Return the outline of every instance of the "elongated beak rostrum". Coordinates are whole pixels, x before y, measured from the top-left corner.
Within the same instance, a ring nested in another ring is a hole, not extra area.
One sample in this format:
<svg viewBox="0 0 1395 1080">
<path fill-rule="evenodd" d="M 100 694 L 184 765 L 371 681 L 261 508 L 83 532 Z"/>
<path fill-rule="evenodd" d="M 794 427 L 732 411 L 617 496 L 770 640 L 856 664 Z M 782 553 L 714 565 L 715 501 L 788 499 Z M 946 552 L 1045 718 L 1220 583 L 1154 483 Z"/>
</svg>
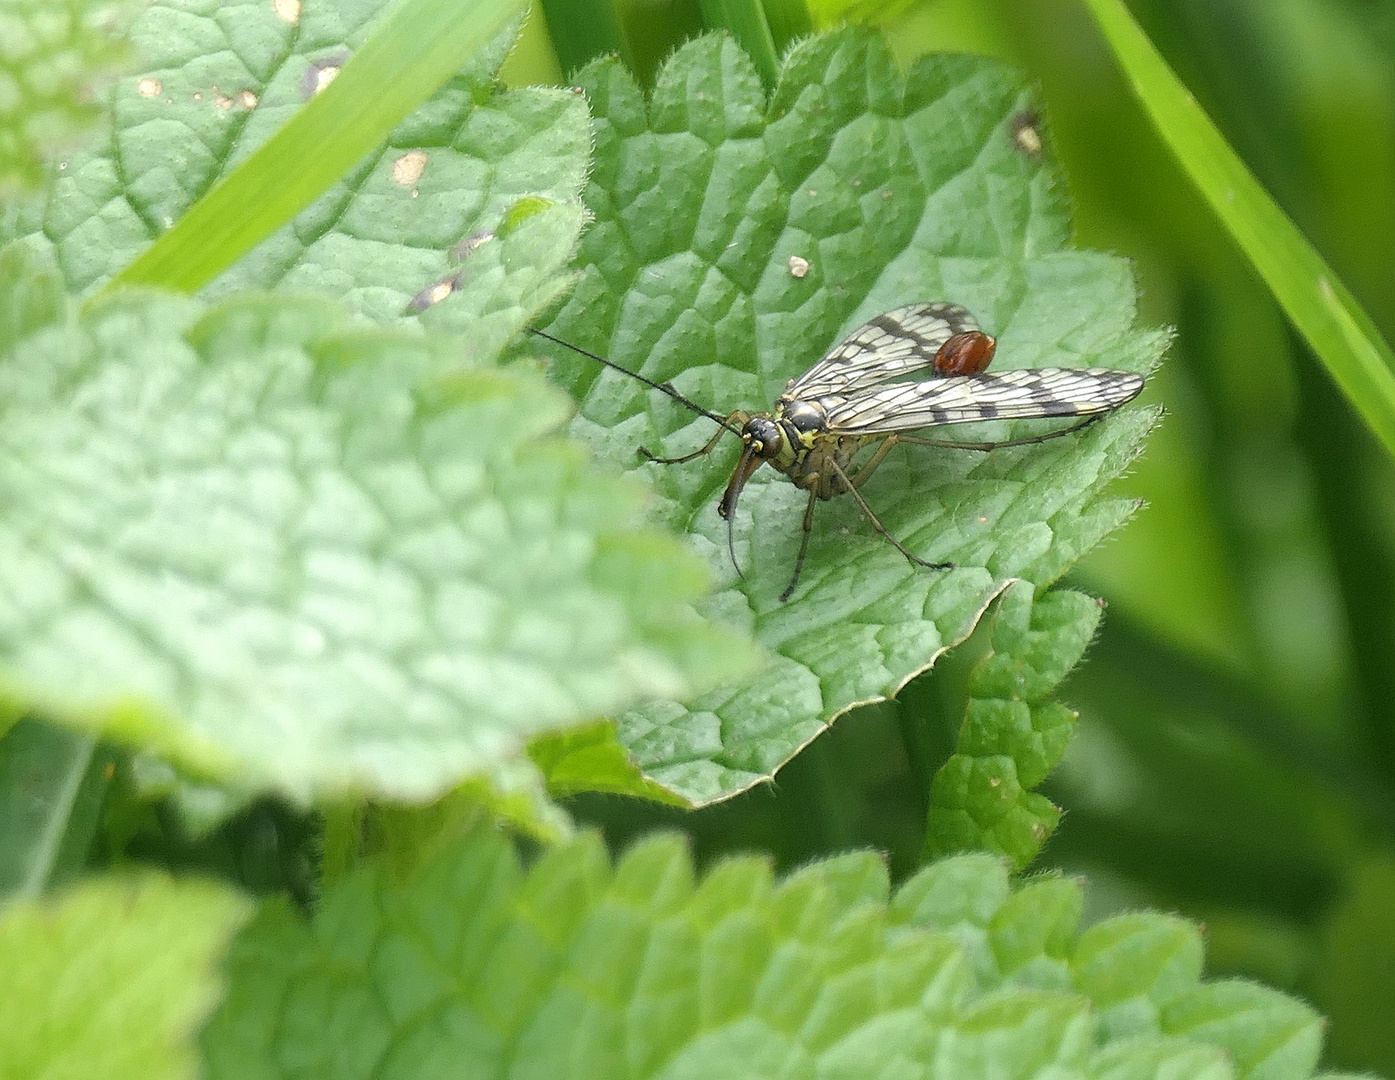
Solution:
<svg viewBox="0 0 1395 1080">
<path fill-rule="evenodd" d="M 778 425 L 767 416 L 756 416 L 749 419 L 742 431 L 743 450 L 718 507 L 719 514 L 727 523 L 729 553 L 739 576 L 744 577 L 736 557 L 734 542 L 734 524 L 739 497 L 750 477 L 762 463 L 778 455 L 782 446 L 783 436 Z"/>
</svg>

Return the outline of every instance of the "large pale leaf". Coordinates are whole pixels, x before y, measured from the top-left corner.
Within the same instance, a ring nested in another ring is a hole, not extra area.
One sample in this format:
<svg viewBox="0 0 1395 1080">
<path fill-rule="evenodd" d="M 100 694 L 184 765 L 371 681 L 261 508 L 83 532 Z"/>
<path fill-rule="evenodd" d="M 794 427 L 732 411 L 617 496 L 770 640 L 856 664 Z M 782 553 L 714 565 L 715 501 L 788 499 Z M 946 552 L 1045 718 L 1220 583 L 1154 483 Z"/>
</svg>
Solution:
<svg viewBox="0 0 1395 1080">
<path fill-rule="evenodd" d="M 1134 939 L 1174 924 L 1159 914 L 1106 922 L 1079 936 L 1080 884 L 1047 877 L 1014 889 L 1002 861 L 979 854 L 933 864 L 892 894 L 882 862 L 868 852 L 819 863 L 777 882 L 761 859 L 731 859 L 697 879 L 682 843 L 666 836 L 638 845 L 613 868 L 596 837 L 553 848 L 527 872 L 498 832 L 482 829 L 411 870 L 368 866 L 327 895 L 313 921 L 274 903 L 242 934 L 231 955 L 229 997 L 205 1033 L 205 1063 L 212 1078 L 461 1075 L 567 1078 L 891 1077 L 980 1080 L 996 1077 L 1100 1077 L 1305 1078 L 1313 1073 L 1321 1032 L 1320 1018 L 1292 998 L 1234 983 L 1204 983 L 1197 968 L 1140 972 Z M 1101 1021 L 1133 1000 L 1148 1002 L 1128 1027 Z"/>
<path fill-rule="evenodd" d="M 17 248 L 0 255 L 0 289 L 20 298 L 0 336 L 0 489 L 7 512 L 0 526 L 0 686 L 6 698 L 73 725 L 104 730 L 242 786 L 269 786 L 297 797 L 356 789 L 422 799 L 512 760 L 523 738 L 621 709 L 643 696 L 683 694 L 741 667 L 746 650 L 737 636 L 700 621 L 687 605 L 705 590 L 704 566 L 671 541 L 636 526 L 644 489 L 594 469 L 579 445 L 557 437 L 570 412 L 566 398 L 531 371 L 463 366 L 455 338 L 355 328 L 331 302 L 248 295 L 214 308 L 168 297 L 122 294 L 76 317 Z"/>
<path fill-rule="evenodd" d="M 76 136 L 95 122 L 102 112 L 94 99 L 94 83 L 125 53 L 114 31 L 120 20 L 121 6 L 101 0 L 54 0 L 41 4 L 17 0 L 5 0 L 0 3 L 0 196 L 13 195 L 17 188 L 37 185 L 43 174 L 46 157 L 69 146 Z"/>
<path fill-rule="evenodd" d="M 1144 371 L 1156 363 L 1166 338 L 1134 329 L 1134 285 L 1123 259 L 1068 248 L 1069 224 L 1061 177 L 1035 147 L 1016 138 L 1035 103 L 1019 74 L 989 60 L 963 56 L 929 57 L 902 78 L 875 35 L 846 31 L 805 41 L 790 54 L 770 101 L 747 59 L 722 35 L 700 39 L 672 57 L 648 101 L 617 62 L 601 62 L 581 74 L 596 120 L 596 163 L 585 199 L 596 220 L 583 239 L 581 281 L 551 323 L 552 333 L 673 385 L 716 412 L 768 407 L 784 385 L 862 320 L 902 303 L 945 298 L 968 306 L 999 339 L 999 367 L 1094 365 Z M 658 702 L 620 717 L 617 736 L 650 778 L 693 804 L 723 798 L 765 778 L 850 706 L 891 694 L 970 630 L 993 596 L 1015 577 L 1046 587 L 1132 511 L 1133 503 L 1100 493 L 1137 453 L 1153 411 L 1134 406 L 1076 436 L 992 453 L 898 447 L 863 491 L 883 522 L 922 557 L 956 563 L 947 573 L 914 567 L 876 535 L 847 497 L 819 505 L 803 581 L 788 604 L 778 600 L 794 565 L 805 495 L 768 469 L 757 474 L 742 500 L 735 541 L 745 580 L 727 562 L 725 527 L 714 506 L 737 453 L 733 442 L 686 466 L 644 466 L 663 498 L 657 513 L 709 557 L 724 585 L 704 610 L 749 628 L 771 659 L 754 678 L 684 704 Z M 576 428 L 616 461 L 635 468 L 639 445 L 670 456 L 701 447 L 714 426 L 629 378 L 558 350 L 555 371 L 583 402 Z"/>
</svg>

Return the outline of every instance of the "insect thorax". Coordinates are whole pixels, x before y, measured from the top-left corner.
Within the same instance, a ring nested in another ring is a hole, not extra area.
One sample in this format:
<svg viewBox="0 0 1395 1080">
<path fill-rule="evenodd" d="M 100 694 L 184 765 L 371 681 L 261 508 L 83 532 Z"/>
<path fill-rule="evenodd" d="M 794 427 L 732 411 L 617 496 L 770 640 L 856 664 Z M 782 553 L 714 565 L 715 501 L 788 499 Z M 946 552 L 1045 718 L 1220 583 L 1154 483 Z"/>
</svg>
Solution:
<svg viewBox="0 0 1395 1080">
<path fill-rule="evenodd" d="M 774 468 L 786 475 L 799 487 L 816 492 L 821 499 L 830 499 L 846 489 L 827 462 L 832 457 L 846 473 L 866 439 L 840 436 L 829 433 L 826 406 L 820 401 L 792 400 L 781 397 L 769 419 L 778 426 L 783 437 L 778 453 L 766 459 Z"/>
<path fill-rule="evenodd" d="M 787 399 L 782 397 L 777 403 L 773 414 L 758 414 L 751 419 L 764 421 L 779 431 L 775 452 L 762 455 L 773 467 L 792 476 L 808 453 L 827 432 L 827 415 L 823 406 L 814 402 Z"/>
<path fill-rule="evenodd" d="M 775 418 L 787 431 L 792 433 L 796 441 L 804 445 L 811 445 L 813 439 L 827 431 L 828 423 L 826 407 L 821 402 L 807 400 L 789 399 L 782 397 L 776 404 Z"/>
</svg>

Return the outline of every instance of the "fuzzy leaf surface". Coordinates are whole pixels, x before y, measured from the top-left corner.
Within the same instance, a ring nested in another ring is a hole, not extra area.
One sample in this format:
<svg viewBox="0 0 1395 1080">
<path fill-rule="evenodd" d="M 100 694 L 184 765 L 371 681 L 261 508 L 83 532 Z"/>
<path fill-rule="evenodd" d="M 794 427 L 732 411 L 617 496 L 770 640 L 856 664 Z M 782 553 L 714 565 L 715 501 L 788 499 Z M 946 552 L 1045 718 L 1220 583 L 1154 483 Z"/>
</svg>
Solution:
<svg viewBox="0 0 1395 1080">
<path fill-rule="evenodd" d="M 297 5 L 162 2 L 146 7 L 131 29 L 132 43 L 146 60 L 146 70 L 121 80 L 111 93 L 112 130 L 106 144 L 68 161 L 38 219 L 24 221 L 9 230 L 53 249 L 72 288 L 85 292 L 119 271 L 261 144 L 328 81 L 377 25 L 382 5 L 344 0 L 305 0 Z M 586 173 L 590 136 L 585 101 L 562 89 L 498 90 L 491 77 L 510 43 L 507 37 L 492 45 L 332 188 L 208 287 L 209 297 L 251 287 L 331 294 L 374 318 L 396 318 L 420 291 L 460 271 L 461 242 L 498 229 L 510 207 L 529 197 L 560 204 L 576 199 Z M 536 300 L 547 303 L 561 282 L 555 282 Z M 569 255 L 579 217 L 564 245 Z"/>
<path fill-rule="evenodd" d="M 571 411 L 565 396 L 528 370 L 462 366 L 455 338 L 353 327 L 331 302 L 249 295 L 222 305 L 123 293 L 78 316 L 67 313 L 0 345 L 1 491 L 8 513 L 0 528 L 0 692 L 40 715 L 117 736 L 236 785 L 273 788 L 295 797 L 360 789 L 400 798 L 427 798 L 515 758 L 526 737 L 614 712 L 647 695 L 683 693 L 740 669 L 746 649 L 734 635 L 703 622 L 688 607 L 705 589 L 702 561 L 637 523 L 643 490 L 595 469 L 579 446 L 558 436 Z M 0 254 L 0 277 L 27 278 L 20 250 Z"/>
<path fill-rule="evenodd" d="M 1035 103 L 1021 76 L 993 61 L 963 56 L 931 57 L 902 77 L 874 34 L 844 31 L 803 41 L 788 57 L 769 101 L 752 66 L 727 37 L 711 36 L 686 45 L 667 63 L 649 100 L 617 62 L 598 62 L 580 75 L 596 120 L 595 166 L 585 198 L 595 220 L 582 241 L 580 281 L 551 323 L 551 333 L 673 386 L 716 413 L 769 408 L 785 385 L 863 320 L 899 305 L 942 298 L 966 305 L 999 340 L 998 367 L 1099 366 L 1146 372 L 1158 361 L 1165 336 L 1134 329 L 1135 285 L 1123 259 L 1067 248 L 1070 228 L 1061 178 L 1050 160 L 1021 150 L 1012 124 Z M 921 557 L 957 564 L 950 572 L 914 568 L 871 529 L 849 497 L 818 504 L 804 577 L 789 603 L 778 601 L 795 562 L 806 495 L 769 468 L 757 472 L 742 499 L 734 536 L 744 581 L 726 559 L 727 532 L 714 507 L 738 454 L 735 439 L 687 466 L 644 466 L 663 498 L 659 514 L 709 558 L 725 585 L 703 610 L 749 629 L 770 659 L 756 677 L 685 704 L 657 703 L 618 718 L 618 738 L 650 778 L 693 804 L 724 798 L 767 777 L 850 706 L 892 694 L 970 630 L 989 602 L 1015 577 L 1044 588 L 1133 511 L 1133 503 L 1100 493 L 1137 453 L 1154 413 L 1132 406 L 1077 436 L 991 453 L 898 446 L 862 491 L 888 529 Z M 555 351 L 556 374 L 582 401 L 575 428 L 625 467 L 636 467 L 639 445 L 672 457 L 702 447 L 714 425 L 624 375 Z M 1001 424 L 978 437 L 1027 433 Z"/>
<path fill-rule="evenodd" d="M 367 865 L 328 894 L 310 921 L 281 903 L 269 904 L 241 936 L 229 956 L 229 996 L 205 1032 L 205 1065 L 211 1078 L 455 1075 L 462 1061 L 480 1076 L 715 1078 L 895 1076 L 907 1080 L 986 1080 L 991 1077 L 1202 1077 L 1311 1076 L 1311 1068 L 1272 1073 L 1250 1049 L 1282 1045 L 1296 1016 L 1317 1020 L 1302 1004 L 1272 992 L 1266 1009 L 1245 1011 L 1243 1031 L 1219 1004 L 1228 984 L 1205 984 L 1195 974 L 1157 995 L 1160 1012 L 1187 1025 L 1186 1037 L 1164 1031 L 1120 1033 L 1100 1023 L 1100 1000 L 1076 984 L 1080 885 L 1050 877 L 1013 888 L 1004 862 L 982 854 L 944 859 L 892 892 L 881 860 L 863 852 L 815 864 L 779 881 L 758 858 L 728 859 L 699 878 L 678 838 L 650 838 L 612 865 L 598 837 L 588 835 L 549 850 L 528 870 L 495 829 L 468 834 L 411 868 Z M 1111 970 L 1096 951 L 1087 955 L 1096 989 L 1131 978 L 1125 953 Z"/>
<path fill-rule="evenodd" d="M 982 849 L 1006 854 L 1018 870 L 1030 863 L 1059 822 L 1060 809 L 1033 790 L 1061 760 L 1075 726 L 1076 713 L 1049 697 L 1080 658 L 1100 624 L 1101 604 L 1082 593 L 1064 590 L 1052 592 L 1034 602 L 1031 587 L 1022 582 L 1008 589 L 993 620 L 992 653 L 977 665 L 969 681 L 969 700 L 956 751 L 941 768 L 932 783 L 925 852 L 931 858 L 961 850 Z"/>
<path fill-rule="evenodd" d="M 180 882 L 152 874 L 133 878 L 110 877 L 88 881 L 51 899 L 16 902 L 0 910 L 0 1077 L 6 1080 L 65 1080 L 96 1076 L 121 1080 L 179 1080 L 197 1075 L 197 1031 L 218 1000 L 222 977 L 217 964 L 231 936 L 249 913 L 249 905 L 234 893 L 211 883 Z"/>
<path fill-rule="evenodd" d="M 65 0 L 38 4 L 8 0 L 0 5 L 0 149 L 0 196 L 41 183 L 47 157 L 67 147 L 100 117 L 101 110 L 94 100 L 94 83 L 124 58 L 127 52 L 115 32 L 122 21 L 120 6 L 103 0 Z"/>
</svg>

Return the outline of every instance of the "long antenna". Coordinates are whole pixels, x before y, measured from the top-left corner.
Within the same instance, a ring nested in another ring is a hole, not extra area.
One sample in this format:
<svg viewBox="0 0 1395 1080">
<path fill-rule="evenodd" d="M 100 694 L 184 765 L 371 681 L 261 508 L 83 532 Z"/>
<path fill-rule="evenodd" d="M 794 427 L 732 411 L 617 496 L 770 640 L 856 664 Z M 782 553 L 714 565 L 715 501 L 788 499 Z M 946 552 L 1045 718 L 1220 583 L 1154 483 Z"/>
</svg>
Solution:
<svg viewBox="0 0 1395 1080">
<path fill-rule="evenodd" d="M 535 327 L 526 326 L 530 332 L 549 341 L 566 348 L 631 377 L 652 388 L 661 391 L 693 412 L 715 421 L 724 428 L 739 435 L 740 431 L 729 423 L 728 419 L 718 415 L 692 401 L 680 393 L 669 383 L 659 383 L 603 357 L 565 341 Z"/>
</svg>

